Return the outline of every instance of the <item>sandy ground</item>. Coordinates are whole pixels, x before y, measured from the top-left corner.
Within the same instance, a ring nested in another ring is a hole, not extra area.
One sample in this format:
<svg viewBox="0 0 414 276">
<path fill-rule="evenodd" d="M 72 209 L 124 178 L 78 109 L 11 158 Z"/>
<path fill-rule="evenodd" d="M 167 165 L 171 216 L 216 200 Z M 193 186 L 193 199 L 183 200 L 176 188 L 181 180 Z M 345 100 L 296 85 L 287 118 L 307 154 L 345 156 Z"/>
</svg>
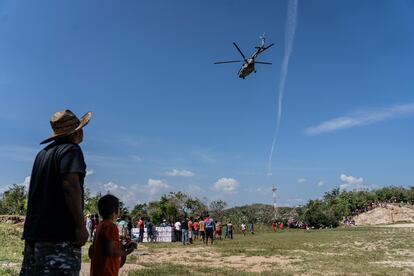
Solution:
<svg viewBox="0 0 414 276">
<path fill-rule="evenodd" d="M 385 225 L 381 225 L 381 227 L 399 228 L 414 228 L 414 223 L 408 223 L 404 224 L 395 224 Z"/>
<path fill-rule="evenodd" d="M 269 257 L 261 256 L 234 256 L 220 257 L 220 255 L 212 251 L 204 251 L 200 252 L 200 248 L 195 247 L 175 248 L 164 250 L 160 250 L 153 253 L 149 253 L 144 246 L 141 246 L 140 251 L 131 255 L 136 257 L 136 264 L 126 264 L 122 269 L 121 267 L 120 275 L 127 275 L 128 272 L 145 268 L 146 267 L 139 264 L 162 264 L 169 263 L 185 265 L 195 264 L 198 262 L 208 263 L 209 267 L 222 268 L 238 268 L 236 269 L 250 272 L 262 272 L 280 266 L 286 267 L 292 265 L 296 262 L 300 261 L 302 259 L 283 256 L 273 256 Z M 81 275 L 88 275 L 90 267 L 89 263 L 83 263 L 82 268 Z"/>
</svg>

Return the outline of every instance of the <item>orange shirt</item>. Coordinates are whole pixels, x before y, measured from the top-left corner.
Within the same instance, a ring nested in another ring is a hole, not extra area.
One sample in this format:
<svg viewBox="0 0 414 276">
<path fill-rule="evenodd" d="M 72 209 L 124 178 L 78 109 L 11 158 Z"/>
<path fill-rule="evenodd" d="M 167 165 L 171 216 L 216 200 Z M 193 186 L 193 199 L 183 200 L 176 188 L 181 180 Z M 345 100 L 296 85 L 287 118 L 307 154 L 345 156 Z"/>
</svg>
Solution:
<svg viewBox="0 0 414 276">
<path fill-rule="evenodd" d="M 145 224 L 143 220 L 139 220 L 138 224 L 138 228 L 140 229 L 144 229 Z"/>
<path fill-rule="evenodd" d="M 120 248 L 119 234 L 117 226 L 111 221 L 104 220 L 97 226 L 96 233 L 93 248 L 93 253 L 91 263 L 91 276 L 99 276 L 103 275 L 108 276 L 117 276 L 120 268 L 120 257 L 110 257 L 105 254 L 105 243 L 109 241 L 113 241 L 116 248 Z"/>
</svg>

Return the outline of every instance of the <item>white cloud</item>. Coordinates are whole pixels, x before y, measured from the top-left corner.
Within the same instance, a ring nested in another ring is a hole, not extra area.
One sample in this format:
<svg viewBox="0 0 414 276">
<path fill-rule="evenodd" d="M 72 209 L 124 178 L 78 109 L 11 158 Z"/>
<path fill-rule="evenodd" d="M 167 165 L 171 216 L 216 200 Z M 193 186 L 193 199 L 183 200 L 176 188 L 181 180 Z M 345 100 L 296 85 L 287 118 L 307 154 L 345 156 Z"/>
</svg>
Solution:
<svg viewBox="0 0 414 276">
<path fill-rule="evenodd" d="M 364 184 L 363 186 L 364 181 L 365 180 L 361 177 L 348 176 L 344 174 L 342 174 L 340 175 L 340 179 L 342 182 L 341 186 L 340 184 L 340 189 L 343 190 L 359 190 L 367 188 Z"/>
<path fill-rule="evenodd" d="M 95 186 L 93 189 L 91 185 L 89 185 L 89 188 L 92 188 L 91 191 L 98 192 L 102 192 L 102 194 L 110 193 L 111 194 L 117 197 L 125 204 L 130 207 L 134 206 L 136 203 L 141 201 L 137 198 L 137 195 L 141 195 L 141 193 L 137 191 L 135 186 L 133 186 L 127 187 L 111 181 L 103 184 L 98 184 L 98 187 Z"/>
<path fill-rule="evenodd" d="M 324 122 L 316 126 L 310 127 L 305 130 L 305 133 L 312 135 L 313 134 L 317 134 L 334 131 L 338 130 L 343 129 L 368 125 L 386 120 L 387 119 L 396 118 L 410 115 L 414 115 L 414 103 L 410 103 L 408 104 L 398 105 L 374 111 L 357 112 L 349 116 L 337 117 Z"/>
<path fill-rule="evenodd" d="M 18 184 L 19 185 L 24 185 L 26 189 L 26 191 L 28 191 L 30 183 L 31 177 L 32 176 L 26 176 L 23 182 Z"/>
<path fill-rule="evenodd" d="M 364 181 L 362 177 L 357 178 L 357 177 L 352 176 L 348 176 L 344 174 L 341 174 L 340 177 L 341 181 L 354 185 L 358 185 L 363 183 Z"/>
<path fill-rule="evenodd" d="M 170 188 L 170 187 L 167 183 L 162 180 L 154 179 L 149 179 L 147 183 L 149 190 L 149 194 L 153 195 L 156 194 L 165 189 Z"/>
<path fill-rule="evenodd" d="M 28 191 L 30 184 L 30 182 L 31 176 L 26 176 L 23 182 L 19 183 L 15 183 L 20 186 L 24 185 L 23 186 L 25 187 L 26 191 Z M 5 186 L 0 186 L 0 196 L 6 191 L 11 188 L 12 185 L 3 185 Z"/>
<path fill-rule="evenodd" d="M 93 169 L 89 170 L 87 168 L 86 172 L 86 176 L 93 175 L 94 174 L 94 170 Z"/>
<path fill-rule="evenodd" d="M 303 183 L 307 182 L 307 179 L 305 178 L 299 178 L 298 181 L 299 183 Z"/>
<path fill-rule="evenodd" d="M 170 171 L 168 171 L 167 170 L 166 175 L 171 176 L 178 176 L 187 177 L 191 177 L 195 175 L 194 173 L 188 170 L 180 170 L 174 169 Z"/>
<path fill-rule="evenodd" d="M 325 185 L 324 181 L 319 181 L 317 184 L 318 187 L 321 187 Z"/>
<path fill-rule="evenodd" d="M 120 184 L 120 183 L 111 181 L 102 183 L 103 182 L 97 182 L 87 183 L 87 188 L 91 191 L 92 195 L 99 192 L 103 194 L 109 193 L 114 195 L 117 197 L 129 207 L 132 208 L 135 204 L 139 203 L 146 202 L 153 200 L 158 200 L 160 195 L 165 193 L 169 190 L 166 189 L 174 189 L 163 180 L 153 179 L 149 178 L 146 183 L 136 184 Z"/>
<path fill-rule="evenodd" d="M 231 193 L 237 192 L 236 191 L 239 184 L 237 180 L 233 178 L 220 178 L 214 185 L 214 190 L 219 191 Z"/>
<path fill-rule="evenodd" d="M 113 182 L 109 182 L 102 185 L 104 186 L 105 191 L 112 193 L 116 193 L 118 191 L 122 190 L 124 191 L 128 189 L 125 186 L 119 185 Z"/>
</svg>

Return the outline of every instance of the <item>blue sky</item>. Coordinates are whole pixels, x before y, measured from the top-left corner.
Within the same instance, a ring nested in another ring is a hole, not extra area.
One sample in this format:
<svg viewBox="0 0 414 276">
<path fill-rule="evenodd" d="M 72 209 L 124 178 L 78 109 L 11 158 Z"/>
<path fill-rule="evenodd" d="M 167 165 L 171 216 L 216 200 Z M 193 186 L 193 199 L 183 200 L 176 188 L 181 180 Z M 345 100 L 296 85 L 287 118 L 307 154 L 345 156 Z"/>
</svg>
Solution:
<svg viewBox="0 0 414 276">
<path fill-rule="evenodd" d="M 38 143 L 51 133 L 48 120 L 55 111 L 69 108 L 79 116 L 90 110 L 95 115 L 85 130 L 85 140 L 82 145 L 88 167 L 87 186 L 92 192 L 109 190 L 123 199 L 129 205 L 158 198 L 161 194 L 181 190 L 207 200 L 224 199 L 230 206 L 256 202 L 271 203 L 271 188 L 274 183 L 278 188 L 279 205 L 297 205 L 319 196 L 337 186 L 344 189 L 381 187 L 388 185 L 413 186 L 414 182 L 412 166 L 414 162 L 413 140 L 414 98 L 413 93 L 414 5 L 412 1 L 299 1 L 295 33 L 285 83 L 281 123 L 271 166 L 271 175 L 267 174 L 268 160 L 278 113 L 279 85 L 286 44 L 285 38 L 288 1 L 263 1 L 259 4 L 248 1 L 36 1 L 28 2 L 0 0 L 0 123 L 3 129 L 0 136 L 0 192 L 11 184 L 27 182 L 35 154 L 42 148 Z M 213 65 L 214 61 L 240 58 L 231 42 L 236 41 L 246 54 L 252 53 L 263 31 L 275 46 L 261 55 L 260 60 L 274 62 L 271 66 L 257 65 L 258 72 L 242 80 L 237 77 L 238 64 Z"/>
</svg>

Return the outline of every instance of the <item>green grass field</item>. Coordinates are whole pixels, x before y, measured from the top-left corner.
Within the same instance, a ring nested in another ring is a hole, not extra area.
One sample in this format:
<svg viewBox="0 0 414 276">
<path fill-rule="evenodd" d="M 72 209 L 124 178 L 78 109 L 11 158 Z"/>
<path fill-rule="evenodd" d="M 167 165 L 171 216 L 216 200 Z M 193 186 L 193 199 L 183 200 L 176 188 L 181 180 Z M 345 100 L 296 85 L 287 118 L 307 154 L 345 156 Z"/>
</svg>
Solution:
<svg viewBox="0 0 414 276">
<path fill-rule="evenodd" d="M 139 246 L 137 251 L 130 255 L 126 265 L 121 271 L 121 275 L 213 275 L 276 275 L 280 274 L 287 275 L 305 274 L 310 275 L 414 275 L 414 228 L 362 227 L 355 228 L 344 228 L 306 231 L 300 230 L 286 230 L 280 233 L 266 232 L 248 236 L 236 235 L 234 240 L 217 241 L 213 246 L 205 246 L 199 241 L 192 245 L 187 246 L 177 243 L 144 244 Z M 0 224 L 0 275 L 10 275 L 17 274 L 21 260 L 22 243 L 20 239 L 21 228 L 13 225 Z M 88 264 L 84 263 L 82 275 L 88 275 Z M 89 260 L 84 256 L 84 261 Z"/>
</svg>

